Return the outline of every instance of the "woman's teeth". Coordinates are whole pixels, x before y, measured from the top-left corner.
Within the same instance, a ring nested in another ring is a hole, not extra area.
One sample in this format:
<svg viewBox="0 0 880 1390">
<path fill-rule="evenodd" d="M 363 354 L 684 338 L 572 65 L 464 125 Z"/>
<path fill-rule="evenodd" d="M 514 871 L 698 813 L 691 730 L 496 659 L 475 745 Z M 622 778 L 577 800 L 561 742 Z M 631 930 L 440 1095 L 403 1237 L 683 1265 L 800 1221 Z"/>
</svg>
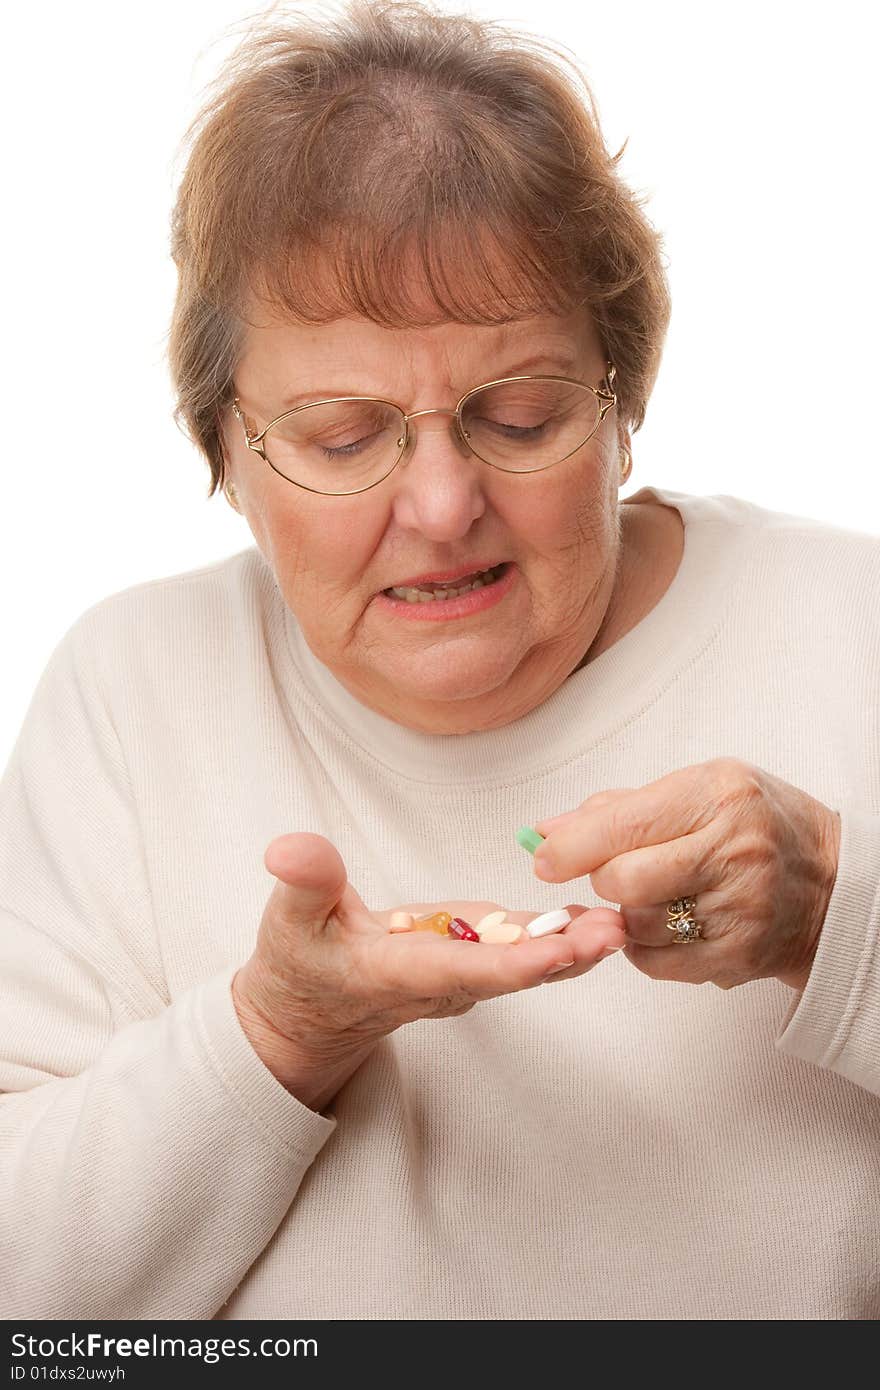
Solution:
<svg viewBox="0 0 880 1390">
<path fill-rule="evenodd" d="M 476 576 L 474 580 L 459 587 L 444 588 L 429 586 L 424 588 L 394 587 L 385 592 L 411 603 L 442 601 L 459 596 L 492 583 L 499 575 L 503 565 L 499 565 Z"/>
</svg>

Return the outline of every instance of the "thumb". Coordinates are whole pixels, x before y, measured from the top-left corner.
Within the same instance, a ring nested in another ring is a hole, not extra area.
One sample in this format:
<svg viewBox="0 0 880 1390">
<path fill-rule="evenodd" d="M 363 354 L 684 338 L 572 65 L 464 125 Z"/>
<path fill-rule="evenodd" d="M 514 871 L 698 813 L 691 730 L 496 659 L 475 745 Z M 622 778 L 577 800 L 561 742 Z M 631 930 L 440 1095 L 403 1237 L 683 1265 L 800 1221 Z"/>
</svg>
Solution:
<svg viewBox="0 0 880 1390">
<path fill-rule="evenodd" d="M 347 886 L 346 868 L 338 851 L 325 837 L 312 833 L 291 833 L 275 838 L 264 853 L 264 865 L 279 881 L 276 888 L 284 914 L 299 921 L 311 919 L 323 923 L 343 897 Z"/>
</svg>

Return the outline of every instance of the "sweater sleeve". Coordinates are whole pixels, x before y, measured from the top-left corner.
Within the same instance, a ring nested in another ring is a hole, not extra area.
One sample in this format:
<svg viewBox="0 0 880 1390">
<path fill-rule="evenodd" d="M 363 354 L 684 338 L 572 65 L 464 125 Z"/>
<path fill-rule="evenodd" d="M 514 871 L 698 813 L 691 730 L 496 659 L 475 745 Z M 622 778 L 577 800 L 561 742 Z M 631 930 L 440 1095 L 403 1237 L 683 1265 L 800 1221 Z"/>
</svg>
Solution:
<svg viewBox="0 0 880 1390">
<path fill-rule="evenodd" d="M 234 966 L 169 1000 L 151 912 L 138 820 L 118 739 L 90 656 L 82 618 L 55 648 L 35 692 L 0 785 L 0 1317 L 40 1319 L 206 1319 L 216 1314 L 271 1239 L 315 1156 L 335 1129 L 335 1120 L 315 1113 L 291 1096 L 260 1061 L 239 1024 L 230 991 Z"/>
<path fill-rule="evenodd" d="M 852 807 L 840 807 L 841 831 L 838 871 L 808 982 L 788 1014 L 776 1044 L 781 1051 L 837 1073 L 869 1091 L 880 1096 L 880 817 Z"/>
</svg>

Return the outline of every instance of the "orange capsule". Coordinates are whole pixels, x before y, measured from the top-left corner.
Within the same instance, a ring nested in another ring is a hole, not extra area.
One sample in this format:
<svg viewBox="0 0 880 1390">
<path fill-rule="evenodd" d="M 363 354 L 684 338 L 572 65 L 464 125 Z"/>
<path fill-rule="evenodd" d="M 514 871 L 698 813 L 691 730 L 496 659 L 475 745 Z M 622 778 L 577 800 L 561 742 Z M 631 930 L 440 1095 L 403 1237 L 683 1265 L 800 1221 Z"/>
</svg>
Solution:
<svg viewBox="0 0 880 1390">
<path fill-rule="evenodd" d="M 451 914 L 442 911 L 416 919 L 412 928 L 417 931 L 432 931 L 441 935 L 447 935 L 447 930 L 452 919 Z"/>
</svg>

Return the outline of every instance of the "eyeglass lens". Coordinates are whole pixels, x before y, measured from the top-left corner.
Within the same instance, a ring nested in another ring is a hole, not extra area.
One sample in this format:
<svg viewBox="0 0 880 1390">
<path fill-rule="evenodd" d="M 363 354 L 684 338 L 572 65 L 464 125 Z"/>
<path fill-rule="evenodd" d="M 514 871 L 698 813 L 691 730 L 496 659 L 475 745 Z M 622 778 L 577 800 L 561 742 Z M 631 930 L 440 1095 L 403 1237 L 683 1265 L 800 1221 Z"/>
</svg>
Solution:
<svg viewBox="0 0 880 1390">
<path fill-rule="evenodd" d="M 354 492 L 381 480 L 395 466 L 403 446 L 404 418 L 397 409 L 378 400 L 357 399 L 306 406 L 283 417 L 265 433 L 263 446 L 272 466 L 291 481 L 321 492 Z M 468 447 L 483 460 L 510 472 L 529 472 L 565 459 L 591 436 L 598 424 L 600 408 L 596 395 L 586 387 L 549 379 L 534 378 L 486 387 L 468 397 L 462 409 L 462 423 Z"/>
</svg>

